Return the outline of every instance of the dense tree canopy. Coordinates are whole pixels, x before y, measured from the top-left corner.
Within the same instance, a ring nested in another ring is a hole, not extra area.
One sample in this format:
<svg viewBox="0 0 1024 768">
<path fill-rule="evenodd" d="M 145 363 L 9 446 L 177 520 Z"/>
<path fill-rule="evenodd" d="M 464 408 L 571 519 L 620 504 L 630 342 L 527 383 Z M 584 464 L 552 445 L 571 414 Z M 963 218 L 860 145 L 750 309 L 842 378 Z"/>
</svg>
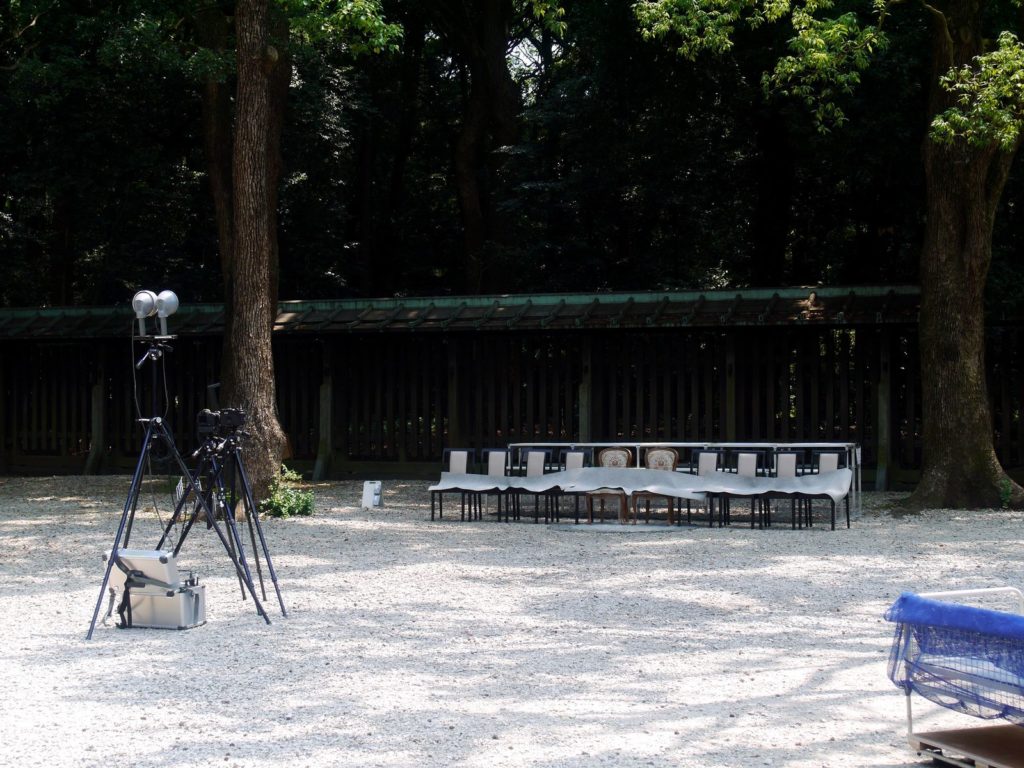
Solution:
<svg viewBox="0 0 1024 768">
<path fill-rule="evenodd" d="M 530 5 L 508 4 L 501 42 L 512 89 L 505 127 L 485 119 L 485 141 L 474 153 L 473 177 L 481 190 L 481 290 L 600 289 L 915 281 L 922 234 L 923 178 L 919 149 L 925 130 L 927 40 L 912 10 L 888 21 L 887 34 L 900 42 L 882 51 L 841 105 L 847 121 L 842 131 L 822 136 L 799 98 L 766 98 L 760 79 L 793 32 L 784 26 L 740 30 L 728 55 L 685 60 L 669 47 L 645 43 L 630 1 L 609 0 L 593 3 L 563 2 L 558 25 L 539 21 Z M 4 305 L 117 302 L 155 270 L 187 299 L 219 299 L 217 230 L 203 151 L 202 78 L 232 65 L 199 44 L 180 4 L 140 3 L 12 3 L 0 19 L 0 168 L 0 243 L 8 269 L 0 297 Z M 344 37 L 305 35 L 298 27 L 284 126 L 280 204 L 281 296 L 300 297 L 445 293 L 468 290 L 456 154 L 473 85 L 474 24 L 492 2 L 451 4 L 469 15 L 458 18 L 442 3 L 385 2 L 384 17 L 404 29 L 393 53 L 358 57 Z M 1012 178 L 997 228 L 993 287 L 1009 298 L 1022 262 L 1015 244 L 1019 187 Z"/>
</svg>

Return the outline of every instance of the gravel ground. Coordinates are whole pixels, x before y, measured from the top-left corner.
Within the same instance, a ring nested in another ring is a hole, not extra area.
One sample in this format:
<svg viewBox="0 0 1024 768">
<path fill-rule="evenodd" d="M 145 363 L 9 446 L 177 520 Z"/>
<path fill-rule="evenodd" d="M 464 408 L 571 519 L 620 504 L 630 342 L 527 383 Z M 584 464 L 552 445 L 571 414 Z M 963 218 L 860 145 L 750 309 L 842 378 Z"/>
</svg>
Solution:
<svg viewBox="0 0 1024 768">
<path fill-rule="evenodd" d="M 904 746 L 904 699 L 885 675 L 892 628 L 880 616 L 900 591 L 1023 583 L 1019 513 L 935 511 L 924 516 L 890 517 L 891 496 L 868 494 L 865 515 L 849 530 L 733 529 L 558 526 L 430 521 L 426 483 L 386 482 L 383 509 L 360 511 L 361 483 L 317 486 L 318 513 L 310 518 L 265 523 L 289 614 L 266 627 L 240 595 L 228 561 L 212 533 L 196 531 L 188 538 L 180 563 L 197 571 L 208 590 L 207 625 L 187 632 L 98 628 L 91 643 L 84 639 L 102 575 L 101 554 L 113 539 L 127 477 L 0 479 L 0 764 L 15 766 L 747 766 L 908 766 L 920 761 Z M 133 545 L 155 545 L 159 523 L 153 512 L 140 512 Z M 970 724 L 970 719 L 920 704 L 921 725 Z M 166 516 L 167 496 L 156 496 Z"/>
</svg>

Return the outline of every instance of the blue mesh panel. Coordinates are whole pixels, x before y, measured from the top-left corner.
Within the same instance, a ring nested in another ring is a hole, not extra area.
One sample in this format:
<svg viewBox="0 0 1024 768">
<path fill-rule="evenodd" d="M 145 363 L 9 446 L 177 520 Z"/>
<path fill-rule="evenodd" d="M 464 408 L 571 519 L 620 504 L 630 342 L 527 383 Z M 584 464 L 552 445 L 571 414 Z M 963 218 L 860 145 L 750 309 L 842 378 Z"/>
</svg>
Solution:
<svg viewBox="0 0 1024 768">
<path fill-rule="evenodd" d="M 1024 726 L 1024 617 L 1014 614 L 932 600 L 905 593 L 886 611 L 885 618 L 897 623 L 888 667 L 889 679 L 905 690 L 911 690 L 939 705 L 984 719 L 1001 718 Z"/>
</svg>

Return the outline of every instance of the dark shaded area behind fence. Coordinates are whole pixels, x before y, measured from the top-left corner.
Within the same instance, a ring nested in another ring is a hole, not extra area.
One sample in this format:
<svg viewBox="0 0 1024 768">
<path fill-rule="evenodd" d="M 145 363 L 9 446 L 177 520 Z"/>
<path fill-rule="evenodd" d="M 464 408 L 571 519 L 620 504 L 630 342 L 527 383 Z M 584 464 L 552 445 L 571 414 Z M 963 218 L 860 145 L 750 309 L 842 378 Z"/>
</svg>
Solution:
<svg viewBox="0 0 1024 768">
<path fill-rule="evenodd" d="M 620 328 L 475 332 L 459 331 L 384 333 L 278 333 L 274 340 L 279 411 L 295 465 L 331 476 L 372 473 L 436 473 L 444 446 L 493 447 L 523 441 L 731 441 L 854 441 L 862 444 L 869 488 L 877 471 L 882 485 L 912 482 L 921 462 L 920 378 L 914 326 L 903 324 L 836 326 L 812 325 L 741 326 L 718 328 Z M 127 333 L 123 339 L 0 339 L 0 469 L 6 472 L 126 471 L 133 464 L 141 437 L 134 401 L 133 360 Z M 988 361 L 995 445 L 1004 467 L 1024 469 L 1024 337 L 1015 326 L 989 332 Z M 167 415 L 183 452 L 195 447 L 194 417 L 206 403 L 206 386 L 219 377 L 220 336 L 200 335 L 177 338 L 166 364 L 166 389 L 172 399 Z M 150 372 L 137 371 L 142 413 L 150 413 Z"/>
</svg>

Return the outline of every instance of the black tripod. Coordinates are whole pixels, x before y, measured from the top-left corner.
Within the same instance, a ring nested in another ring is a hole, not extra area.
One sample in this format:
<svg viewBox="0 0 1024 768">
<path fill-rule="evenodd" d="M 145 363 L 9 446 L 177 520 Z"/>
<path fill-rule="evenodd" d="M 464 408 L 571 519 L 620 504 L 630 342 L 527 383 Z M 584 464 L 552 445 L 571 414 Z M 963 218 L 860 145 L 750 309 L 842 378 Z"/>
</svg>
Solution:
<svg viewBox="0 0 1024 768">
<path fill-rule="evenodd" d="M 243 538 L 236 523 L 235 511 L 240 503 L 244 513 L 244 522 L 248 530 L 256 570 L 263 600 L 268 599 L 259 555 L 261 550 L 283 617 L 287 615 L 277 578 L 241 454 L 241 440 L 248 435 L 239 428 L 245 420 L 241 411 L 231 409 L 217 412 L 205 411 L 200 415 L 199 429 L 207 438 L 192 456 L 200 460 L 193 476 L 204 503 L 196 497 L 192 511 L 177 541 L 173 554 L 177 555 L 201 512 L 207 514 L 207 525 L 214 521 L 209 516 L 209 510 L 220 511 L 231 536 L 226 540 L 229 554 L 240 563 L 239 584 L 244 599 L 247 591 L 254 593 L 251 573 L 246 556 Z M 192 496 L 191 487 L 182 494 L 156 548 L 161 549 L 182 514 L 185 505 Z"/>
<path fill-rule="evenodd" d="M 172 434 L 162 417 L 157 415 L 157 363 L 170 348 L 166 342 L 174 337 L 167 336 L 157 337 L 143 336 L 139 339 L 147 344 L 147 351 L 134 366 L 139 369 L 149 361 L 151 368 L 152 402 L 153 416 L 139 421 L 147 426 L 138 461 L 132 479 L 101 584 L 99 594 L 86 639 L 92 638 L 112 569 L 118 560 L 118 550 L 128 546 L 146 466 L 156 446 L 162 446 L 167 454 L 176 464 L 186 482 L 187 487 L 177 510 L 191 494 L 196 500 L 197 510 L 201 508 L 210 527 L 214 529 L 230 558 L 242 583 L 248 590 L 256 606 L 258 614 L 269 624 L 270 619 L 257 597 L 248 568 L 239 558 L 218 523 L 214 514 L 195 477 L 189 470 L 177 449 Z"/>
</svg>

